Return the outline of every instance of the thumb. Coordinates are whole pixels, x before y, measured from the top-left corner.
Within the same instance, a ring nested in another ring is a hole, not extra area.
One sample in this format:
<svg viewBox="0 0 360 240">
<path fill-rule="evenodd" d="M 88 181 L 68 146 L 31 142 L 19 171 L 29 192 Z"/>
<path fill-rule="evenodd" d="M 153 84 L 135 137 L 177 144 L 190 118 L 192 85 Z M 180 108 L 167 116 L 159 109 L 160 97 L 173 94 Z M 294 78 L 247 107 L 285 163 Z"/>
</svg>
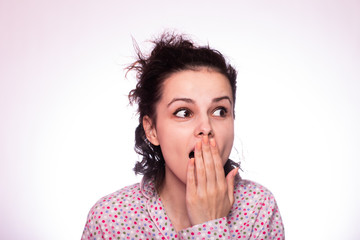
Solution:
<svg viewBox="0 0 360 240">
<path fill-rule="evenodd" d="M 234 168 L 227 174 L 226 178 L 228 190 L 228 196 L 231 203 L 233 203 L 234 199 L 234 186 L 235 178 L 238 172 L 238 168 Z"/>
</svg>

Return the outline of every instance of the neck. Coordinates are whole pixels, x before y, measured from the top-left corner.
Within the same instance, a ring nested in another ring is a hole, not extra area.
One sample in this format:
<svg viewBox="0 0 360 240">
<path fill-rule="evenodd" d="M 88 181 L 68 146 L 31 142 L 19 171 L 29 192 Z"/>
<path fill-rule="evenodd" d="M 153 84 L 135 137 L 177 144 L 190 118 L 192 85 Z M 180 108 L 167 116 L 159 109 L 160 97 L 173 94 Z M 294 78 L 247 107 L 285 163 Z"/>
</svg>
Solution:
<svg viewBox="0 0 360 240">
<path fill-rule="evenodd" d="M 164 182 L 159 191 L 160 196 L 166 211 L 176 231 L 186 228 L 191 226 L 187 212 L 186 203 L 186 184 L 181 181 L 170 169 L 165 166 L 165 177 Z"/>
</svg>

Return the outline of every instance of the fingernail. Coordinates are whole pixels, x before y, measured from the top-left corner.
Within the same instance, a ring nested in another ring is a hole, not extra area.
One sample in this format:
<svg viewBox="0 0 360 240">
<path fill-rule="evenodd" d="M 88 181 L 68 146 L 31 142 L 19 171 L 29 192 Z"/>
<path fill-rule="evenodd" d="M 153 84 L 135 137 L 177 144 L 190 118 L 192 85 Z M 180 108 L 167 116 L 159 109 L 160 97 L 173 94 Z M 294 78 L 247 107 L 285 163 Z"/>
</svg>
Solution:
<svg viewBox="0 0 360 240">
<path fill-rule="evenodd" d="M 208 136 L 204 136 L 202 139 L 204 143 L 204 144 L 208 144 L 209 138 L 208 140 Z"/>
<path fill-rule="evenodd" d="M 211 137 L 210 142 L 211 146 L 214 147 L 216 146 L 215 140 L 212 138 Z"/>
<path fill-rule="evenodd" d="M 200 141 L 196 143 L 196 149 L 201 150 L 201 141 Z"/>
</svg>

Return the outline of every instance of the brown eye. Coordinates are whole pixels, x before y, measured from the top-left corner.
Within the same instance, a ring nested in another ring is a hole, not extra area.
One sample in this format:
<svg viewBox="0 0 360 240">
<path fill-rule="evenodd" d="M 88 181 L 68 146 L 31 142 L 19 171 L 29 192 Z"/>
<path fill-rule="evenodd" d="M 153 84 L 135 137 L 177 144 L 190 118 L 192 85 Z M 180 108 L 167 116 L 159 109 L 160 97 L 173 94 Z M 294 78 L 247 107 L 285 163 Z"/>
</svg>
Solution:
<svg viewBox="0 0 360 240">
<path fill-rule="evenodd" d="M 225 117 L 227 113 L 227 109 L 223 107 L 219 108 L 217 108 L 213 113 L 214 116 L 219 117 Z"/>
<path fill-rule="evenodd" d="M 190 111 L 187 109 L 179 109 L 181 110 L 177 110 L 174 114 L 176 117 L 183 118 L 191 117 L 191 111 Z"/>
</svg>

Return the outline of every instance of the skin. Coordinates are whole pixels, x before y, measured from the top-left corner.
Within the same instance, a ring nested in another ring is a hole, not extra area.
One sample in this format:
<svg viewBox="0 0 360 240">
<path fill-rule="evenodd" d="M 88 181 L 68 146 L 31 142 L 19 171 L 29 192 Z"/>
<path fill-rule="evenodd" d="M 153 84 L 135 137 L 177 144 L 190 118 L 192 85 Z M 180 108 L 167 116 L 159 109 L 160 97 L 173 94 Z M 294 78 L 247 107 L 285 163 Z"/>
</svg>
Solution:
<svg viewBox="0 0 360 240">
<path fill-rule="evenodd" d="M 143 125 L 148 140 L 155 145 L 160 145 L 165 161 L 165 181 L 159 193 L 168 214 L 174 226 L 177 231 L 200 223 L 226 216 L 229 212 L 234 201 L 233 193 L 234 187 L 234 179 L 238 169 L 233 170 L 225 177 L 223 166 L 229 157 L 233 143 L 234 135 L 233 98 L 229 81 L 224 75 L 209 68 L 202 67 L 195 70 L 186 70 L 174 73 L 164 81 L 162 96 L 156 107 L 156 126 L 148 116 L 143 117 Z M 189 154 L 193 150 L 195 154 L 194 158 L 189 159 Z"/>
</svg>

